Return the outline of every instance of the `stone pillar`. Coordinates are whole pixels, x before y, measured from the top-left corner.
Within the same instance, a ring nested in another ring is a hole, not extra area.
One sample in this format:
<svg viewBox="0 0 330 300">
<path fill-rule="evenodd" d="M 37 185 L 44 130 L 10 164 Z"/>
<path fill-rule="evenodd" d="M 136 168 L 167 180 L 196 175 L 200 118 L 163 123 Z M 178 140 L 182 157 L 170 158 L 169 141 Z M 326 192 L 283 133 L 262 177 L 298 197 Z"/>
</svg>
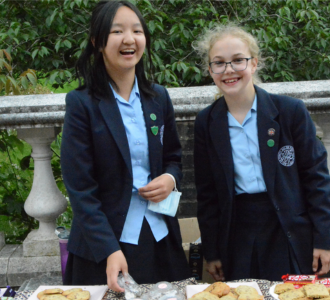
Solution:
<svg viewBox="0 0 330 300">
<path fill-rule="evenodd" d="M 328 153 L 328 169 L 330 169 L 330 114 L 326 113 L 321 113 L 323 114 L 313 114 L 312 117 L 314 121 L 315 121 L 317 125 L 316 128 L 320 127 L 322 131 L 323 135 L 322 137 L 322 141 Z"/>
<path fill-rule="evenodd" d="M 34 160 L 34 177 L 31 191 L 25 203 L 24 208 L 27 214 L 39 221 L 39 229 L 31 231 L 23 243 L 23 256 L 46 256 L 59 255 L 59 249 L 58 238 L 55 233 L 56 223 L 57 217 L 66 210 L 67 205 L 67 201 L 58 188 L 54 179 L 51 167 L 51 162 L 52 152 L 50 148 L 51 143 L 59 132 L 61 128 L 48 127 L 44 128 L 39 128 L 17 129 L 18 137 L 24 140 L 32 146 L 32 156 Z"/>
<path fill-rule="evenodd" d="M 5 237 L 4 232 L 0 232 L 0 251 L 5 245 Z"/>
</svg>

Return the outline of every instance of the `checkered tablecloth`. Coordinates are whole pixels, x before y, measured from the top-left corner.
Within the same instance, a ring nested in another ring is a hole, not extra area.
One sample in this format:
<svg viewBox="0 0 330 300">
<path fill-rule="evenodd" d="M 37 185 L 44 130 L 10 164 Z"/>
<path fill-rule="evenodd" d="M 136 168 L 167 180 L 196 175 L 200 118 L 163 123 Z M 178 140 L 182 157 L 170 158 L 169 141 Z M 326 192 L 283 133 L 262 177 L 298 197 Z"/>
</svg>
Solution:
<svg viewBox="0 0 330 300">
<path fill-rule="evenodd" d="M 261 291 L 264 296 L 264 300 L 275 300 L 269 293 L 269 288 L 274 284 L 282 283 L 280 282 L 273 282 L 265 280 L 251 279 L 244 279 L 240 280 L 233 281 L 235 282 L 255 282 L 258 284 Z M 108 289 L 106 293 L 103 298 L 103 300 L 121 300 L 125 299 L 124 293 L 118 293 Z M 175 285 L 184 293 L 187 285 L 193 285 L 200 284 L 193 278 L 185 280 L 176 282 L 171 283 Z M 34 292 L 34 290 L 28 290 L 26 291 L 18 292 L 13 300 L 27 300 Z M 139 286 L 141 286 L 146 293 L 153 285 L 151 284 L 143 284 Z"/>
</svg>

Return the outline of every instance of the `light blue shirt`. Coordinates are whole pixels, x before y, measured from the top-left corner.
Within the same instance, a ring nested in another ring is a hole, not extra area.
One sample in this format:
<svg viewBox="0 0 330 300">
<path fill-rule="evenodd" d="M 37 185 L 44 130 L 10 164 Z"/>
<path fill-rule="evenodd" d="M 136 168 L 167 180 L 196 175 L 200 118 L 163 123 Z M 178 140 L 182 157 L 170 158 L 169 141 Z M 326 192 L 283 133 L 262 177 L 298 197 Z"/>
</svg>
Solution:
<svg viewBox="0 0 330 300">
<path fill-rule="evenodd" d="M 115 92 L 111 85 L 110 86 L 116 99 L 124 125 L 129 146 L 133 176 L 133 183 L 132 196 L 129 208 L 120 240 L 122 242 L 138 245 L 139 236 L 141 231 L 144 216 L 149 224 L 152 232 L 157 242 L 168 235 L 168 229 L 163 215 L 151 211 L 147 209 L 148 201 L 138 195 L 138 189 L 144 186 L 150 182 L 150 170 L 148 144 L 147 133 L 140 97 L 137 80 L 135 77 L 135 83 L 131 92 L 130 97 L 128 102 Z"/>
<path fill-rule="evenodd" d="M 234 165 L 235 181 L 235 190 L 236 194 L 247 193 L 249 194 L 265 192 L 267 191 L 263 176 L 258 139 L 257 122 L 257 97 L 256 95 L 251 109 L 247 114 L 242 124 L 242 125 L 233 117 L 229 111 L 227 112 L 230 138 Z"/>
</svg>

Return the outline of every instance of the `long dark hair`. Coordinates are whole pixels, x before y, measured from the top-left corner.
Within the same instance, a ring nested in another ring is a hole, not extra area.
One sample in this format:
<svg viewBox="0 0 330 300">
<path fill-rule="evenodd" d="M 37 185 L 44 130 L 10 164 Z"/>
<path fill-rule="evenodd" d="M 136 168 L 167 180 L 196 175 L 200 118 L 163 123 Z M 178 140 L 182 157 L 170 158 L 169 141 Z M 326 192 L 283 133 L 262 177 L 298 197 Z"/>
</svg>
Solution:
<svg viewBox="0 0 330 300">
<path fill-rule="evenodd" d="M 125 0 L 103 0 L 98 2 L 93 11 L 90 24 L 90 28 L 87 46 L 78 59 L 76 66 L 76 75 L 79 80 L 79 89 L 87 87 L 92 95 L 96 94 L 102 96 L 107 97 L 111 90 L 109 86 L 109 81 L 113 87 L 118 87 L 117 86 L 113 79 L 107 73 L 102 54 L 99 50 L 105 48 L 107 44 L 108 38 L 113 21 L 118 9 L 123 6 L 126 6 L 136 13 L 142 25 L 146 40 L 146 44 L 148 63 L 147 69 L 151 76 L 151 71 L 152 66 L 150 50 L 150 33 L 145 22 L 143 17 L 138 9 L 131 3 Z M 155 93 L 145 75 L 143 56 L 135 67 L 135 72 L 139 85 L 139 89 L 144 95 L 153 97 Z M 81 77 L 84 81 L 82 84 Z"/>
</svg>

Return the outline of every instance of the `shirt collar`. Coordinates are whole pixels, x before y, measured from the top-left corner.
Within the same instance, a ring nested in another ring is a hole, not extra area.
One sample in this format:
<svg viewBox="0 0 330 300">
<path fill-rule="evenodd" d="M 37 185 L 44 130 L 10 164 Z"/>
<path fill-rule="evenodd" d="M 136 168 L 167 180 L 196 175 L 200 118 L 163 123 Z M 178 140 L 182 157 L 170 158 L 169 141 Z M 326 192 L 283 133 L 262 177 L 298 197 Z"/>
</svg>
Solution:
<svg viewBox="0 0 330 300">
<path fill-rule="evenodd" d="M 251 110 L 257 111 L 257 94 L 255 94 L 255 96 L 252 107 L 251 106 Z"/>
<path fill-rule="evenodd" d="M 251 118 L 252 112 L 257 112 L 257 94 L 255 94 L 255 97 L 251 108 L 248 112 L 242 124 L 242 125 L 233 117 L 229 111 L 227 112 L 228 120 L 228 125 L 231 127 L 243 127 L 247 121 Z"/>
<path fill-rule="evenodd" d="M 129 103 L 132 103 L 136 97 L 140 99 L 140 96 L 138 84 L 137 77 L 135 76 L 134 84 L 129 98 Z M 109 84 L 111 88 L 115 98 L 117 99 L 115 100 L 125 103 L 127 103 L 127 101 L 120 96 L 114 89 L 111 84 L 110 82 Z"/>
</svg>

